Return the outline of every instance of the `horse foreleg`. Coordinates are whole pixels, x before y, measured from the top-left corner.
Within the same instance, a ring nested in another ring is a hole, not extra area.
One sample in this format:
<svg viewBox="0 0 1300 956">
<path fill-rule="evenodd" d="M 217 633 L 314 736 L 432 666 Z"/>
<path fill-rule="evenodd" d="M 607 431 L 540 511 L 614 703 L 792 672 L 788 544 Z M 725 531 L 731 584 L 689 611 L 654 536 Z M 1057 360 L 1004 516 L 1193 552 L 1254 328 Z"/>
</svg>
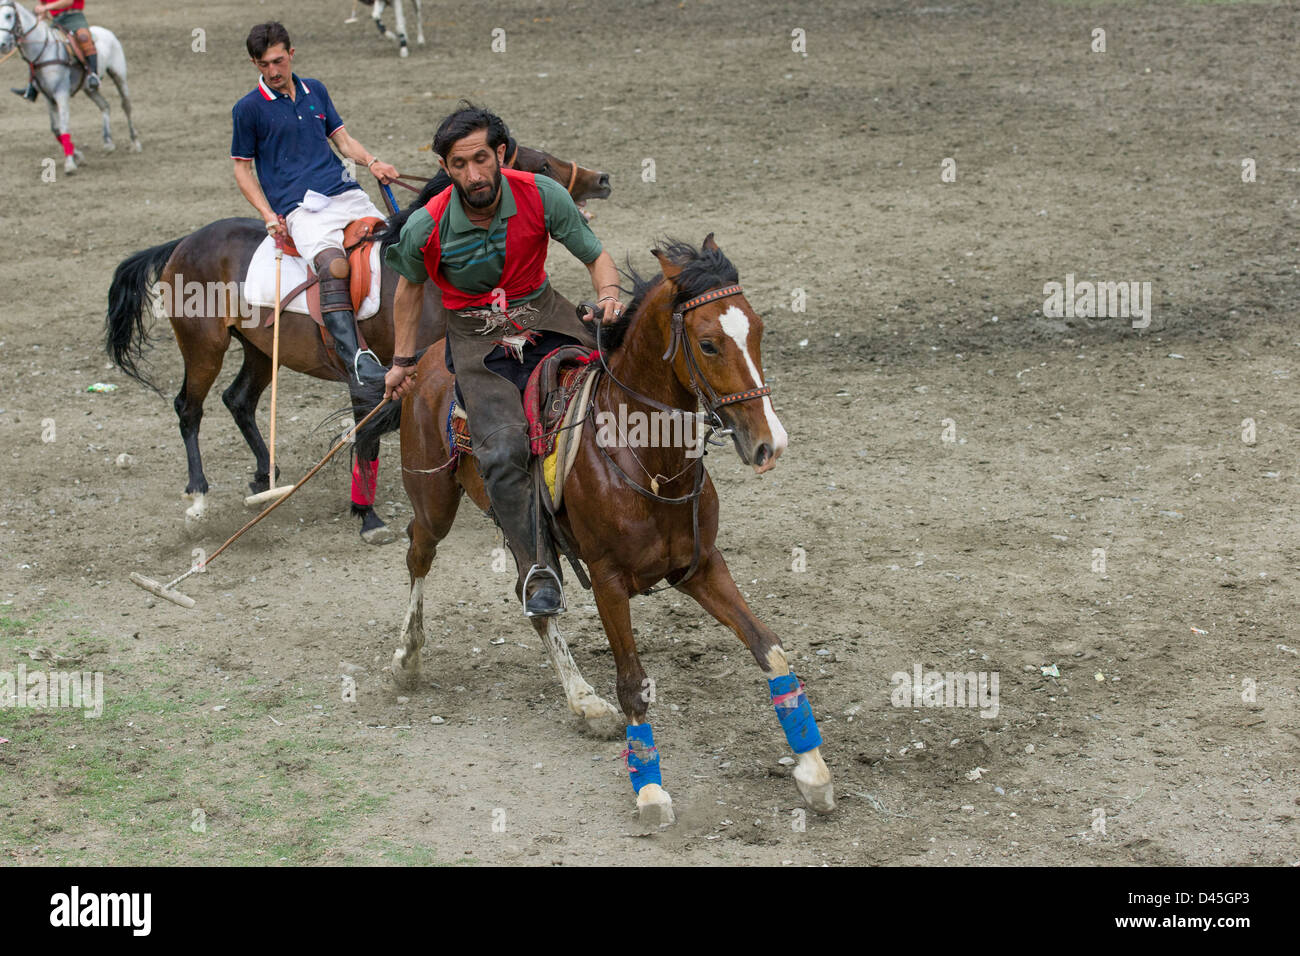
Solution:
<svg viewBox="0 0 1300 956">
<path fill-rule="evenodd" d="M 405 27 L 404 5 L 403 0 L 394 0 L 395 23 L 397 36 L 400 49 L 400 56 L 405 57 L 409 56 L 408 44 Z"/>
<path fill-rule="evenodd" d="M 752 653 L 767 679 L 776 711 L 791 748 L 799 757 L 793 775 L 801 794 L 812 809 L 822 814 L 834 809 L 833 786 L 830 774 L 820 753 L 821 739 L 806 696 L 788 662 L 779 638 L 756 618 L 739 592 L 721 554 L 716 549 L 702 559 L 696 574 L 679 586 L 718 621 L 732 630 Z"/>
<path fill-rule="evenodd" d="M 581 673 L 553 617 L 532 618 L 533 625 L 546 647 L 552 664 L 563 686 L 570 710 L 583 720 L 583 725 L 593 735 L 608 739 L 616 739 L 622 730 L 622 723 L 615 708 L 596 693 Z"/>
<path fill-rule="evenodd" d="M 223 393 L 222 398 L 254 456 L 256 462 L 254 480 L 249 483 L 250 494 L 258 494 L 270 488 L 269 464 L 269 453 L 256 421 L 256 411 L 260 398 L 271 379 L 271 360 L 242 337 L 243 363 L 236 377 Z M 277 466 L 277 479 L 280 470 Z"/>
<path fill-rule="evenodd" d="M 69 96 L 66 87 L 62 86 L 55 92 L 51 109 L 53 130 L 63 150 L 65 158 L 65 174 L 74 174 L 78 168 L 78 161 L 81 157 L 73 142 L 69 133 L 70 123 Z"/>
<path fill-rule="evenodd" d="M 665 826 L 673 823 L 675 819 L 670 795 L 662 787 L 659 755 L 647 716 L 649 703 L 654 697 L 653 682 L 647 678 L 638 657 L 631 624 L 629 596 L 626 585 L 619 575 L 591 566 L 593 590 L 604 629 L 615 658 L 619 702 L 628 721 L 627 734 L 628 745 L 627 762 L 631 782 L 637 796 L 636 803 L 641 823 L 645 826 Z"/>
<path fill-rule="evenodd" d="M 417 27 L 417 44 L 423 46 L 425 42 L 422 26 L 422 0 L 414 0 L 415 15 Z"/>
<path fill-rule="evenodd" d="M 102 123 L 102 134 L 105 152 L 111 152 L 116 148 L 111 135 L 110 107 L 108 102 L 99 90 L 91 90 L 87 89 L 86 94 L 99 109 L 101 113 Z"/>
</svg>

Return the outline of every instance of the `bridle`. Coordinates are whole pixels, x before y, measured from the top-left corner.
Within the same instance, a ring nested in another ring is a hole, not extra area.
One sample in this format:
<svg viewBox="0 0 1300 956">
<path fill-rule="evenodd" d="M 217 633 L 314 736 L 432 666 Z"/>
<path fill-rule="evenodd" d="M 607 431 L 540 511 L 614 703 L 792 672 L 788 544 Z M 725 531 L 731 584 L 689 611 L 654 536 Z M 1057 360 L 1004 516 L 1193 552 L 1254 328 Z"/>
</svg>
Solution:
<svg viewBox="0 0 1300 956">
<path fill-rule="evenodd" d="M 717 410 L 729 405 L 769 396 L 771 391 L 768 385 L 720 396 L 713 388 L 698 366 L 690 338 L 684 326 L 685 315 L 696 308 L 721 299 L 743 294 L 743 289 L 738 283 L 711 290 L 687 300 L 675 308 L 671 317 L 670 341 L 666 351 L 662 357 L 663 361 L 671 363 L 679 349 L 684 353 L 691 388 L 710 419 L 710 433 L 705 440 L 716 445 L 724 444 L 720 441 L 712 441 L 712 435 L 729 436 L 733 431 L 725 427 Z M 603 369 L 613 382 L 631 396 L 661 411 L 671 413 L 686 413 L 687 410 L 674 408 L 635 391 L 616 377 L 606 362 L 600 339 L 602 325 L 598 323 L 596 330 L 597 346 Z"/>
<path fill-rule="evenodd" d="M 22 49 L 22 45 L 26 38 L 42 25 L 41 17 L 35 16 L 32 26 L 20 33 L 21 19 L 17 5 L 13 0 L 0 0 L 0 9 L 7 8 L 12 9 L 14 16 L 14 27 L 3 30 L 12 36 L 14 41 L 14 50 L 4 56 L 5 60 L 15 51 L 19 52 L 22 59 L 28 63 L 32 70 L 54 64 L 63 65 L 67 62 L 61 58 L 50 60 L 42 60 L 46 50 L 53 41 L 57 49 L 61 45 L 55 32 L 47 29 L 42 45 L 34 59 L 29 60 Z"/>
<path fill-rule="evenodd" d="M 511 137 L 508 142 L 508 154 L 502 166 L 509 169 L 515 169 L 519 151 L 519 143 Z M 408 176 L 399 176 L 393 183 L 416 193 L 420 192 L 420 188 L 408 184 L 414 182 L 425 183 L 430 182 L 427 178 Z M 579 167 L 575 160 L 569 163 L 571 170 L 569 182 L 566 188 L 569 194 L 573 198 Z M 10 0 L 2 0 L 0 6 L 6 5 Z"/>
</svg>

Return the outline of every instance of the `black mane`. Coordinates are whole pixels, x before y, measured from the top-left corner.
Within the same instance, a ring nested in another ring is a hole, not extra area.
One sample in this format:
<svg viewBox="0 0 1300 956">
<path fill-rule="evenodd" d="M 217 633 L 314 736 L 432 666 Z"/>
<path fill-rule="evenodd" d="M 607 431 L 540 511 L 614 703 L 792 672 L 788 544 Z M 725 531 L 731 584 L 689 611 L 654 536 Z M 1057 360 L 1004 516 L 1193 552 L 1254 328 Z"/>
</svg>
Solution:
<svg viewBox="0 0 1300 956">
<path fill-rule="evenodd" d="M 681 266 L 673 301 L 675 305 L 720 286 L 738 283 L 738 271 L 720 250 L 698 249 L 686 242 L 669 238 L 657 245 L 655 250 L 664 255 L 671 263 Z M 618 321 L 600 330 L 600 344 L 607 355 L 620 349 L 628 330 L 647 295 L 664 280 L 662 272 L 648 279 L 644 278 L 633 268 L 629 257 L 626 269 L 621 274 L 631 282 L 631 288 L 621 290 L 632 295 L 632 301 Z"/>
</svg>

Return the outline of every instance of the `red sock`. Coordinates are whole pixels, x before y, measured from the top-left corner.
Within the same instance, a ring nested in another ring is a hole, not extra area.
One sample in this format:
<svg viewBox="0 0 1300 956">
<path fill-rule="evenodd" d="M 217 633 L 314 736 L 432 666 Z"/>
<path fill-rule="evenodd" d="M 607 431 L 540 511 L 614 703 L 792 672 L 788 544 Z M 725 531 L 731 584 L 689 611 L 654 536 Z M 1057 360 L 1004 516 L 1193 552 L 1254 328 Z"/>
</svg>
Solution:
<svg viewBox="0 0 1300 956">
<path fill-rule="evenodd" d="M 63 148 L 65 157 L 73 155 L 74 151 L 74 148 L 70 134 L 64 134 L 57 136 Z"/>
<path fill-rule="evenodd" d="M 362 462 L 358 461 L 354 463 L 351 499 L 353 504 L 362 507 L 373 507 L 376 495 L 378 462 L 375 460 L 370 462 Z"/>
</svg>

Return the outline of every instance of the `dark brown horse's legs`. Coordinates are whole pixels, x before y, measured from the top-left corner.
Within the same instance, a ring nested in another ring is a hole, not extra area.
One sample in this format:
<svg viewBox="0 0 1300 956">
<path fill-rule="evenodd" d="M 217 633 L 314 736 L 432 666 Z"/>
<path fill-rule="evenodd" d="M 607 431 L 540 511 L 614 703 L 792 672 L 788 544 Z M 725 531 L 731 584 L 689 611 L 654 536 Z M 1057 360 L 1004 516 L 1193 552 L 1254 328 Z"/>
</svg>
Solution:
<svg viewBox="0 0 1300 956">
<path fill-rule="evenodd" d="M 270 382 L 271 372 L 270 359 L 246 342 L 241 342 L 244 353 L 243 363 L 235 379 L 222 394 L 223 402 L 231 413 L 256 460 L 255 477 L 248 487 L 254 495 L 269 489 L 269 452 L 256 423 L 256 409 L 261 395 Z"/>
<path fill-rule="evenodd" d="M 776 713 L 791 749 L 799 756 L 792 774 L 799 789 L 810 808 L 821 814 L 834 809 L 833 787 L 829 771 L 820 752 L 821 738 L 809 703 L 800 683 L 789 666 L 783 647 L 776 635 L 756 618 L 740 593 L 720 553 L 716 549 L 711 551 L 697 573 L 681 587 L 707 611 L 734 632 L 751 651 L 768 680 Z"/>
<path fill-rule="evenodd" d="M 789 669 L 779 637 L 756 618 L 740 593 L 720 552 L 715 549 L 701 559 L 700 568 L 694 576 L 680 587 L 717 620 L 734 632 L 750 651 L 769 680 L 786 674 Z"/>
<path fill-rule="evenodd" d="M 600 569 L 593 566 L 591 570 L 592 589 L 600 616 L 615 660 L 617 693 L 619 704 L 630 723 L 645 723 L 651 698 L 650 685 L 638 656 L 630 616 L 630 602 L 625 586 L 619 577 L 600 579 Z"/>
</svg>

